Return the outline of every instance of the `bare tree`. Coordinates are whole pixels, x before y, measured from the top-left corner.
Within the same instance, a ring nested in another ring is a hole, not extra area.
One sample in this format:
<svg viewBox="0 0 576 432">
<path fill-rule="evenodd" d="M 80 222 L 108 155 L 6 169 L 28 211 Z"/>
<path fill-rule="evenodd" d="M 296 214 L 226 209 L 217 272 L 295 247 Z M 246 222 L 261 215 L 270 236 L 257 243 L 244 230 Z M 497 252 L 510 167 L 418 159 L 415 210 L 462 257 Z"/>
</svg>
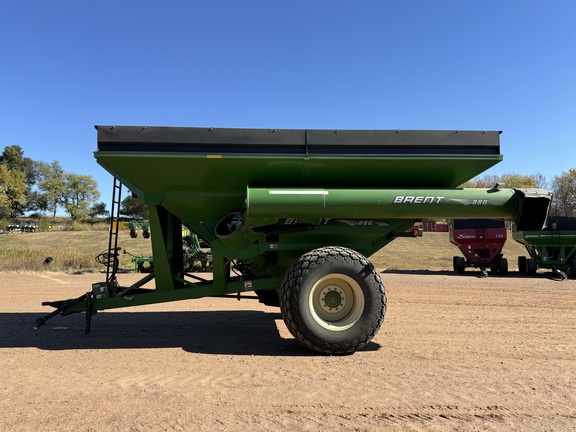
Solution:
<svg viewBox="0 0 576 432">
<path fill-rule="evenodd" d="M 506 187 L 515 188 L 547 188 L 547 183 L 546 179 L 542 174 L 538 173 L 529 175 L 525 175 L 516 173 L 506 173 L 500 176 L 487 174 L 482 177 L 475 178 L 463 184 L 462 187 L 485 188 L 490 188 L 494 186 L 498 183 L 504 183 Z"/>
</svg>

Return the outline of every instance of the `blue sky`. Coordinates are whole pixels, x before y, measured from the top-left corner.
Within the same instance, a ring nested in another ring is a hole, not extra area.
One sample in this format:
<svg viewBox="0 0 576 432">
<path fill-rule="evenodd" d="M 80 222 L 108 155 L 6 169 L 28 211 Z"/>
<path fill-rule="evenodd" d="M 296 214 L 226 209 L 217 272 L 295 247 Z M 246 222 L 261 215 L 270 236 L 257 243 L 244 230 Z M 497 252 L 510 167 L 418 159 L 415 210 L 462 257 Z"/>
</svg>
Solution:
<svg viewBox="0 0 576 432">
<path fill-rule="evenodd" d="M 0 148 L 19 144 L 29 158 L 50 162 L 57 159 L 66 171 L 93 176 L 98 181 L 103 200 L 108 204 L 113 179 L 95 161 L 96 137 L 95 124 L 128 125 L 343 129 L 443 129 L 500 130 L 504 161 L 486 173 L 542 174 L 549 178 L 576 167 L 576 1 L 519 1 L 289 1 L 71 1 L 4 1 L 0 7 Z"/>
</svg>

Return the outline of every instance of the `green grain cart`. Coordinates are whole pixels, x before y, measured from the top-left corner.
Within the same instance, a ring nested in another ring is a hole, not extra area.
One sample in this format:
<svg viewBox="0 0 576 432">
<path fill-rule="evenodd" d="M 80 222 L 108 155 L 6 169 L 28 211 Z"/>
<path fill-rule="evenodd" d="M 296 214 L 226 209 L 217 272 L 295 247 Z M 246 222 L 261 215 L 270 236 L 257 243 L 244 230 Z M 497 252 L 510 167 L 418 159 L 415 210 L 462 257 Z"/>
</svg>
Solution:
<svg viewBox="0 0 576 432">
<path fill-rule="evenodd" d="M 242 297 L 249 291 L 266 304 L 279 306 L 288 329 L 301 344 L 315 351 L 328 354 L 348 354 L 364 347 L 377 333 L 385 317 L 386 297 L 381 277 L 367 258 L 398 237 L 411 234 L 413 223 L 423 218 L 484 218 L 512 220 L 525 229 L 541 229 L 547 217 L 551 194 L 540 189 L 460 189 L 456 187 L 501 161 L 499 132 L 477 131 L 333 130 L 304 130 L 97 126 L 98 138 L 97 162 L 148 205 L 155 271 L 132 286 L 120 286 L 113 271 L 90 291 L 76 299 L 44 303 L 57 309 L 36 322 L 36 328 L 53 316 L 86 311 L 88 332 L 91 316 L 99 310 L 213 296 Z M 183 270 L 182 224 L 208 244 L 212 252 L 212 278 L 204 279 Z M 114 250 L 112 228 L 109 249 Z M 154 288 L 143 288 L 154 279 Z"/>
<path fill-rule="evenodd" d="M 519 271 L 525 273 L 529 276 L 536 275 L 538 268 L 553 270 L 561 279 L 566 279 L 569 273 L 572 277 L 576 277 L 576 218 L 568 217 L 560 217 L 556 216 L 548 219 L 546 227 L 540 230 L 518 229 L 513 233 L 513 238 L 526 247 L 529 257 L 522 256 L 518 258 L 518 263 Z"/>
</svg>

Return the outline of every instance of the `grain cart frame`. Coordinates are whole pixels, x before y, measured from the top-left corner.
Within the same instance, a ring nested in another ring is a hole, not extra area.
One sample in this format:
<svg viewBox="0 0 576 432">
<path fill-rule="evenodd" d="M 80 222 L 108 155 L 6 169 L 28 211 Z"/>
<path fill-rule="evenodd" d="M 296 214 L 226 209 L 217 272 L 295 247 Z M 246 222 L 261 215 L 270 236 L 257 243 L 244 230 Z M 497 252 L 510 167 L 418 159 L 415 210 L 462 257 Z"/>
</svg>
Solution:
<svg viewBox="0 0 576 432">
<path fill-rule="evenodd" d="M 405 232 L 422 218 L 484 218 L 511 219 L 522 225 L 541 228 L 549 211 L 550 193 L 540 190 L 488 189 L 455 189 L 461 184 L 501 161 L 499 131 L 308 130 L 98 126 L 97 162 L 149 206 L 154 272 L 131 286 L 120 286 L 114 278 L 95 285 L 92 291 L 76 299 L 47 303 L 57 309 L 35 323 L 37 328 L 54 315 L 87 311 L 87 330 L 94 311 L 211 296 L 240 295 L 253 291 L 264 304 L 279 305 L 287 328 L 302 345 L 324 354 L 346 354 L 364 348 L 379 330 L 385 316 L 386 296 L 381 278 L 367 258 Z M 182 224 L 212 248 L 213 278 L 209 280 L 184 272 L 182 252 Z M 142 287 L 153 279 L 156 286 L 152 289 Z"/>
</svg>

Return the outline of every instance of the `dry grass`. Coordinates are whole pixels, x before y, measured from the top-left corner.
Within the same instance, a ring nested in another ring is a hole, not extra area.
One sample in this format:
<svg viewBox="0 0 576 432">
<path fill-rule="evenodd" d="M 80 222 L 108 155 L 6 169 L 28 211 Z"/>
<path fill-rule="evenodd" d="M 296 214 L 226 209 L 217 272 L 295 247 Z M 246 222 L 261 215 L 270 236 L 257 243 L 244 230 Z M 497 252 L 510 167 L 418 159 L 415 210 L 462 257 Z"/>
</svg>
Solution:
<svg viewBox="0 0 576 432">
<path fill-rule="evenodd" d="M 96 262 L 95 256 L 108 249 L 108 232 L 99 227 L 96 231 L 68 231 L 25 233 L 13 233 L 0 236 L 0 271 L 46 271 L 77 272 L 104 271 L 104 266 Z M 452 270 L 452 257 L 460 254 L 459 249 L 448 241 L 448 233 L 426 233 L 420 238 L 399 238 L 369 258 L 379 270 Z M 150 239 L 145 239 L 140 235 L 134 239 L 130 238 L 128 231 L 123 229 L 119 231 L 118 245 L 134 255 L 151 256 L 151 246 Z M 508 258 L 510 270 L 517 270 L 517 256 L 527 254 L 523 246 L 509 238 L 504 247 L 504 256 Z M 129 254 L 120 254 L 120 268 L 128 270 L 134 269 Z M 42 264 L 47 257 L 53 257 L 51 265 Z"/>
<path fill-rule="evenodd" d="M 108 232 L 110 227 L 109 222 L 101 221 L 95 221 L 91 222 L 83 221 L 73 221 L 63 225 L 63 230 L 68 231 L 104 231 Z"/>
<path fill-rule="evenodd" d="M 45 271 L 78 272 L 101 271 L 105 270 L 104 266 L 96 262 L 95 257 L 102 252 L 108 250 L 108 231 L 96 230 L 94 231 L 63 231 L 28 233 L 13 233 L 0 236 L 0 271 Z M 118 238 L 118 246 L 135 255 L 151 255 L 151 240 L 140 236 L 135 239 L 131 239 L 127 230 L 120 230 Z M 134 268 L 129 254 L 120 254 L 120 268 L 130 270 Z M 44 265 L 44 260 L 50 256 L 53 260 L 49 265 Z"/>
<path fill-rule="evenodd" d="M 398 238 L 369 258 L 376 267 L 381 270 L 453 270 L 452 260 L 453 256 L 463 256 L 458 248 L 450 243 L 448 233 L 440 232 L 425 232 L 421 238 Z M 517 256 L 526 255 L 526 249 L 509 235 L 503 249 L 504 257 L 508 259 L 509 269 L 513 271 L 517 270 Z"/>
</svg>

